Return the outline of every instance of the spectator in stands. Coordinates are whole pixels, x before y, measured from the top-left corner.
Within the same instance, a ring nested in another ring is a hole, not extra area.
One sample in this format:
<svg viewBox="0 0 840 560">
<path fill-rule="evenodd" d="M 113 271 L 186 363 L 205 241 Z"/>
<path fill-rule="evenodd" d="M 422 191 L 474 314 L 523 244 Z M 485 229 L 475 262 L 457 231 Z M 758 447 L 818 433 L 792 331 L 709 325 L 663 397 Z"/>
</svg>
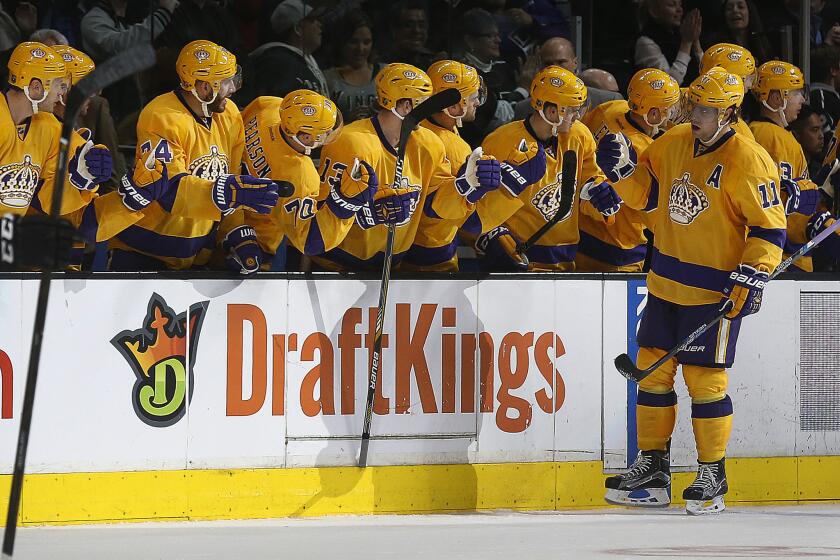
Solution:
<svg viewBox="0 0 840 560">
<path fill-rule="evenodd" d="M 840 47 L 833 46 L 828 44 L 822 44 L 811 50 L 811 60 L 810 107 L 822 120 L 822 131 L 827 141 L 832 136 L 837 125 L 840 120 L 840 96 L 836 88 L 840 75 Z"/>
<path fill-rule="evenodd" d="M 339 65 L 324 72 L 331 95 L 341 112 L 346 123 L 373 115 L 373 106 L 376 99 L 376 88 L 373 80 L 381 66 L 373 62 L 373 30 L 371 20 L 362 12 L 358 11 L 348 14 L 336 27 L 338 38 L 335 44 L 335 59 Z"/>
<path fill-rule="evenodd" d="M 0 53 L 13 50 L 16 45 L 24 38 L 34 32 L 37 25 L 37 10 L 35 6 L 28 2 L 20 2 L 17 6 L 13 16 L 5 11 L 2 5 L 0 5 Z M 3 65 L 5 69 L 5 62 Z"/>
<path fill-rule="evenodd" d="M 840 12 L 836 2 L 828 2 L 824 0 L 810 0 L 811 13 L 810 26 L 810 37 L 812 45 L 819 45 L 825 43 L 837 45 L 840 38 L 840 23 L 837 22 L 840 17 Z"/>
<path fill-rule="evenodd" d="M 276 7 L 271 16 L 272 28 L 280 41 L 266 43 L 251 53 L 249 57 L 252 66 L 251 79 L 246 81 L 245 85 L 250 93 L 247 97 L 248 101 L 261 95 L 283 96 L 292 91 L 303 88 L 313 90 L 329 98 L 329 91 L 325 77 L 312 54 L 320 48 L 322 39 L 322 27 L 319 18 L 322 13 L 322 9 L 316 9 L 302 0 L 285 0 Z"/>
<path fill-rule="evenodd" d="M 48 46 L 63 45 L 69 45 L 69 41 L 63 34 L 56 30 L 52 29 L 48 29 L 38 29 L 31 34 L 29 40 L 32 41 L 39 42 Z"/>
<path fill-rule="evenodd" d="M 691 10 L 683 19 L 682 0 L 648 0 L 648 19 L 642 28 L 641 35 L 636 41 L 634 60 L 637 68 L 658 68 L 668 73 L 680 84 L 688 84 L 699 74 L 699 62 L 703 52 L 699 39 L 702 29 L 702 20 L 698 9 Z"/>
<path fill-rule="evenodd" d="M 436 55 L 428 46 L 429 16 L 425 2 L 418 0 L 402 0 L 393 4 L 390 13 L 390 46 L 383 59 L 387 62 L 401 62 L 408 63 L 425 70 L 436 59 L 445 57 Z"/>
<path fill-rule="evenodd" d="M 722 15 L 723 27 L 716 30 L 709 34 L 705 44 L 710 45 L 722 42 L 737 44 L 749 50 L 755 58 L 757 66 L 774 58 L 774 53 L 766 34 L 758 9 L 752 0 L 724 0 L 722 7 Z"/>
<path fill-rule="evenodd" d="M 587 85 L 588 95 L 587 104 L 591 108 L 605 102 L 617 99 L 623 99 L 615 79 L 610 73 L 597 69 L 588 69 L 581 74 L 581 78 Z M 577 74 L 579 63 L 573 44 L 567 39 L 560 37 L 554 37 L 542 44 L 538 52 L 539 58 L 542 64 L 536 70 L 551 65 L 560 66 L 572 72 Z M 530 98 L 526 98 L 515 105 L 515 119 L 522 119 L 531 114 Z M 524 71 L 520 77 L 520 84 L 529 83 L 536 71 Z M 595 81 L 591 86 L 584 78 L 584 74 Z M 606 84 L 608 88 L 598 87 Z"/>
<path fill-rule="evenodd" d="M 806 157 L 808 164 L 809 175 L 813 177 L 821 167 L 823 158 L 824 137 L 823 132 L 822 123 L 820 115 L 807 105 L 803 105 L 799 115 L 789 126 L 790 130 L 801 146 Z"/>
</svg>

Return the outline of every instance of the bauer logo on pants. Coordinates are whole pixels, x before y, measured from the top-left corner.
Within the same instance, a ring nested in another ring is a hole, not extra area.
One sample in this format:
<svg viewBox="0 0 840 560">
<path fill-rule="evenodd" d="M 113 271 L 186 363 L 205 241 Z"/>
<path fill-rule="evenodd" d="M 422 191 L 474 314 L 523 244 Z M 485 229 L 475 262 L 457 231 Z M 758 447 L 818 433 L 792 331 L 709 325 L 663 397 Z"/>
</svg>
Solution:
<svg viewBox="0 0 840 560">
<path fill-rule="evenodd" d="M 143 327 L 137 330 L 123 330 L 110 341 L 131 366 L 136 378 L 132 393 L 132 402 L 136 414 L 146 424 L 156 427 L 165 427 L 177 423 L 185 413 L 187 402 L 191 397 L 193 388 L 193 369 L 202 323 L 210 301 L 195 303 L 189 307 L 189 322 L 185 311 L 177 315 L 160 295 L 153 293 L 149 301 Z"/>
</svg>

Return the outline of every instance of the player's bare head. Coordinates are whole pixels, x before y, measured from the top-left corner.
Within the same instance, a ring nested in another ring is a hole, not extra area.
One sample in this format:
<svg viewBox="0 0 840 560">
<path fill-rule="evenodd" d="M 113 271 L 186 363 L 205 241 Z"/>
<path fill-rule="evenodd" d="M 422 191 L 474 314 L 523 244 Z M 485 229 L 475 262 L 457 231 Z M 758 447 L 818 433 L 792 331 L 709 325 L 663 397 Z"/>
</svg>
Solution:
<svg viewBox="0 0 840 560">
<path fill-rule="evenodd" d="M 589 68 L 580 73 L 580 77 L 586 86 L 605 90 L 618 93 L 619 91 L 619 87 L 615 78 L 611 73 L 601 69 L 593 68 Z"/>
<path fill-rule="evenodd" d="M 191 94 L 200 107 L 203 116 L 208 117 L 213 113 L 223 112 L 228 98 L 240 88 L 242 79 L 241 67 L 236 63 L 236 57 L 224 48 L 210 41 L 204 40 L 197 40 L 186 45 L 181 51 L 176 62 L 176 68 L 182 89 Z"/>
<path fill-rule="evenodd" d="M 762 106 L 762 111 L 778 115 L 784 126 L 796 119 L 803 105 L 807 102 L 808 94 L 803 74 L 799 68 L 789 63 L 780 61 L 771 61 L 761 65 L 757 72 L 757 80 L 752 90 Z"/>
<path fill-rule="evenodd" d="M 647 0 L 648 12 L 651 18 L 662 25 L 669 27 L 679 27 L 682 21 L 683 13 L 683 9 L 682 0 Z"/>
<path fill-rule="evenodd" d="M 559 66 L 564 68 L 573 73 L 577 72 L 578 65 L 578 61 L 573 44 L 568 39 L 561 37 L 554 37 L 545 41 L 541 46 L 539 50 L 540 58 L 544 66 Z"/>
<path fill-rule="evenodd" d="M 487 62 L 500 57 L 501 36 L 495 19 L 492 14 L 481 8 L 473 8 L 463 14 L 461 21 L 463 32 L 463 41 L 465 49 L 481 61 Z"/>
<path fill-rule="evenodd" d="M 687 102 L 686 109 L 694 137 L 704 143 L 711 144 L 721 137 L 738 118 L 738 110 L 743 100 L 744 92 L 742 79 L 735 74 L 730 73 L 719 67 L 714 67 L 708 72 L 695 79 L 690 85 L 686 96 Z"/>
</svg>

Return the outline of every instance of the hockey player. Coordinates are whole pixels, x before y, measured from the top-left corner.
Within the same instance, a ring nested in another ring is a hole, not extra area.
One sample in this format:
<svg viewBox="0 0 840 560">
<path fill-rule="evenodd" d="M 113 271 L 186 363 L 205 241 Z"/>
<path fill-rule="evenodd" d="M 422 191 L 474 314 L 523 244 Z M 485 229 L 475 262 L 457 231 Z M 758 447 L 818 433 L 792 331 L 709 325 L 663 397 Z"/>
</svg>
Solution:
<svg viewBox="0 0 840 560">
<path fill-rule="evenodd" d="M 143 208 L 144 218 L 110 241 L 109 269 L 120 271 L 175 269 L 187 269 L 206 265 L 217 242 L 217 225 L 223 216 L 241 209 L 269 214 L 278 200 L 278 186 L 271 180 L 236 174 L 240 166 L 244 144 L 243 122 L 238 109 L 227 99 L 240 87 L 241 73 L 234 55 L 211 41 L 199 40 L 187 44 L 181 51 L 175 65 L 181 83 L 178 89 L 155 98 L 141 112 L 137 126 L 138 143 L 133 177 L 126 177 L 130 188 L 141 197 L 164 190 L 166 194 L 149 205 L 131 195 L 123 199 L 128 203 L 138 202 Z M 224 252 L 238 252 L 243 240 L 230 238 L 222 241 Z M 166 178 L 158 169 L 158 164 L 165 164 Z M 227 223 L 232 231 L 236 224 L 232 221 Z M 138 181 L 138 174 L 148 179 Z"/>
<path fill-rule="evenodd" d="M 374 200 L 357 213 L 356 222 L 339 246 L 313 259 L 320 266 L 333 270 L 378 269 L 383 261 L 387 230 L 385 226 L 390 223 L 396 224 L 393 258 L 394 266 L 398 265 L 414 241 L 422 213 L 414 212 L 418 208 L 442 218 L 459 219 L 469 214 L 472 204 L 485 193 L 500 186 L 500 165 L 498 161 L 481 157 L 475 152 L 462 164 L 451 163 L 447 160 L 445 147 L 435 133 L 424 127 L 418 127 L 410 136 L 407 144 L 401 184 L 395 189 L 391 185 L 395 170 L 398 139 L 402 119 L 417 105 L 433 94 L 433 84 L 425 72 L 409 64 L 393 63 L 384 67 L 375 78 L 379 110 L 375 116 L 348 124 L 336 141 L 324 147 L 321 156 L 321 193 L 335 192 L 335 186 L 340 184 L 342 193 L 348 181 L 358 182 L 348 170 L 356 168 L 355 161 L 369 162 L 367 183 L 379 185 Z M 457 177 L 451 173 L 454 165 L 460 165 Z"/>
<path fill-rule="evenodd" d="M 528 118 L 502 126 L 487 137 L 482 146 L 485 153 L 504 160 L 514 157 L 523 138 L 529 144 L 538 143 L 546 155 L 546 169 L 537 181 L 503 181 L 504 188 L 489 194 L 479 201 L 475 212 L 463 227 L 477 236 L 476 249 L 485 255 L 487 268 L 505 270 L 516 269 L 572 271 L 579 237 L 578 219 L 580 211 L 588 211 L 605 218 L 618 212 L 621 201 L 595 164 L 595 144 L 591 133 L 579 120 L 586 110 L 587 90 L 582 81 L 569 71 L 557 66 L 548 66 L 537 73 L 531 83 L 530 98 L 534 111 Z M 527 239 L 555 215 L 559 203 L 562 163 L 562 153 L 567 150 L 578 152 L 577 191 L 586 204 L 573 204 L 570 213 L 545 234 L 526 254 L 529 264 L 516 253 L 516 244 Z"/>
<path fill-rule="evenodd" d="M 674 117 L 679 109 L 680 92 L 678 83 L 665 72 L 657 69 L 643 69 L 632 77 L 628 86 L 628 111 L 602 123 L 592 122 L 598 129 L 591 129 L 597 141 L 607 133 L 624 134 L 637 153 L 641 153 L 661 133 L 661 129 Z M 644 213 L 626 206 L 616 213 L 616 222 L 608 226 L 601 218 L 594 218 L 582 212 L 579 220 L 580 240 L 575 260 L 576 270 L 599 272 L 641 272 L 647 251 L 647 243 L 644 233 Z"/>
<path fill-rule="evenodd" d="M 55 45 L 52 48 L 62 59 L 67 69 L 70 79 L 70 87 L 74 86 L 83 78 L 95 69 L 95 64 L 91 58 L 81 51 L 67 45 Z M 53 112 L 59 120 L 63 120 L 67 99 L 67 95 L 61 95 L 53 108 Z M 90 103 L 88 99 L 83 105 L 78 114 L 79 117 L 83 117 L 86 113 Z M 69 94 L 69 87 L 67 93 Z"/>
<path fill-rule="evenodd" d="M 291 183 L 295 189 L 293 195 L 281 199 L 270 215 L 251 213 L 245 214 L 245 224 L 238 228 L 254 228 L 259 245 L 253 257 L 257 260 L 250 266 L 243 267 L 243 271 L 255 271 L 261 263 L 266 266 L 270 264 L 279 245 L 286 236 L 297 250 L 306 255 L 317 255 L 335 247 L 345 236 L 354 222 L 356 211 L 365 205 L 372 196 L 368 165 L 360 161 L 356 174 L 359 179 L 336 184 L 323 200 L 319 198 L 320 178 L 310 155 L 311 151 L 328 143 L 340 133 L 343 118 L 334 103 L 316 92 L 304 89 L 291 92 L 283 98 L 266 96 L 257 98 L 242 111 L 245 128 L 245 149 L 242 163 L 250 175 Z M 235 230 L 229 234 L 238 235 Z"/>
<path fill-rule="evenodd" d="M 720 67 L 730 73 L 738 75 L 744 83 L 745 92 L 749 92 L 756 80 L 756 62 L 750 51 L 739 45 L 728 43 L 718 43 L 705 50 L 701 62 L 701 75 L 716 67 Z M 738 133 L 745 134 L 749 139 L 754 139 L 752 132 L 745 121 L 740 118 L 730 127 Z"/>
<path fill-rule="evenodd" d="M 802 147 L 787 128 L 788 124 L 796 119 L 806 99 L 805 84 L 803 74 L 796 66 L 780 61 L 772 61 L 762 65 L 758 70 L 758 78 L 752 90 L 761 105 L 761 115 L 751 123 L 750 127 L 757 142 L 766 149 L 779 168 L 781 190 L 786 194 L 785 206 L 788 222 L 785 254 L 795 253 L 807 241 L 806 230 L 809 219 L 816 211 L 821 199 L 819 188 L 808 178 L 808 166 Z M 811 255 L 805 255 L 793 265 L 803 271 L 814 271 Z"/>
<path fill-rule="evenodd" d="M 728 490 L 724 456 L 732 425 L 732 402 L 727 393 L 727 368 L 732 366 L 741 318 L 759 311 L 765 280 L 780 261 L 785 237 L 785 212 L 778 196 L 779 177 L 776 165 L 756 143 L 731 129 L 744 94 L 741 77 L 716 68 L 693 81 L 688 92 L 690 123 L 678 125 L 651 143 L 641 156 L 634 174 L 635 152 L 622 145 L 622 136 L 608 135 L 598 145 L 598 162 L 628 206 L 649 212 L 655 235 L 651 267 L 647 277 L 648 298 L 637 335 L 639 349 L 637 367 L 647 368 L 718 310 L 729 309 L 725 319 L 639 383 L 636 412 L 639 455 L 628 472 L 606 478 L 607 502 L 623 505 L 655 507 L 670 504 L 670 476 L 668 446 L 675 424 L 677 397 L 673 390 L 677 366 L 682 365 L 683 376 L 692 399 L 692 421 L 700 466 L 695 480 L 683 493 L 688 513 L 718 512 L 725 507 L 723 497 Z"/>
</svg>

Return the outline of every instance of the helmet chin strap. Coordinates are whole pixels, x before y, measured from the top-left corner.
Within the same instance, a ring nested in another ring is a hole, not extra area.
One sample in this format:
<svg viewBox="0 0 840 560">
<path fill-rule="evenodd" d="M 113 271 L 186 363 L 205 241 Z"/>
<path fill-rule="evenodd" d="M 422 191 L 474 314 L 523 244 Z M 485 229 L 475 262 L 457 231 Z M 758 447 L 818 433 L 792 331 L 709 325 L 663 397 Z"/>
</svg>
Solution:
<svg viewBox="0 0 840 560">
<path fill-rule="evenodd" d="M 651 127 L 652 131 L 652 136 L 657 135 L 660 129 L 660 127 L 665 121 L 665 119 L 661 119 L 657 124 L 651 123 L 648 119 L 647 114 L 641 116 L 647 125 Z"/>
<path fill-rule="evenodd" d="M 729 124 L 723 120 L 718 121 L 718 126 L 717 130 L 708 140 L 704 140 L 700 139 L 701 144 L 708 146 L 712 144 L 719 138 L 725 128 Z"/>
<path fill-rule="evenodd" d="M 41 99 L 35 100 L 30 96 L 29 91 L 29 86 L 24 86 L 23 89 L 25 95 L 30 102 L 33 110 L 33 114 L 37 114 L 39 111 L 38 105 L 46 99 L 48 95 L 48 91 L 45 90 L 43 95 Z"/>
<path fill-rule="evenodd" d="M 209 105 L 213 103 L 216 99 L 218 95 L 218 91 L 214 91 L 213 97 L 207 102 L 203 101 L 199 96 L 194 86 L 190 91 L 194 96 L 201 104 L 202 112 L 204 117 L 211 117 L 209 109 Z"/>
<path fill-rule="evenodd" d="M 304 153 L 308 156 L 311 155 L 312 149 L 318 146 L 308 146 L 302 142 L 300 140 L 297 136 L 298 135 L 292 135 L 292 139 L 300 146 L 304 149 Z"/>
<path fill-rule="evenodd" d="M 463 116 L 456 116 L 452 115 L 449 111 L 449 107 L 445 108 L 444 108 L 443 112 L 449 117 L 455 120 L 456 122 L 456 126 L 458 127 L 462 127 L 463 125 L 463 121 L 462 123 Z"/>
<path fill-rule="evenodd" d="M 562 123 L 561 122 L 555 123 L 549 120 L 545 115 L 543 109 L 540 109 L 538 112 L 542 119 L 548 124 L 552 127 L 551 135 L 556 137 L 559 131 L 559 127 Z"/>
<path fill-rule="evenodd" d="M 397 112 L 396 107 L 392 108 L 390 110 L 400 121 L 404 120 L 404 116 L 400 115 L 398 111 Z"/>
<path fill-rule="evenodd" d="M 778 114 L 783 124 L 783 128 L 787 128 L 789 124 L 785 116 L 784 112 L 786 108 L 787 104 L 787 98 L 785 98 L 782 105 L 779 109 L 774 109 L 768 104 L 766 100 L 762 100 L 762 105 L 768 109 Z"/>
</svg>

